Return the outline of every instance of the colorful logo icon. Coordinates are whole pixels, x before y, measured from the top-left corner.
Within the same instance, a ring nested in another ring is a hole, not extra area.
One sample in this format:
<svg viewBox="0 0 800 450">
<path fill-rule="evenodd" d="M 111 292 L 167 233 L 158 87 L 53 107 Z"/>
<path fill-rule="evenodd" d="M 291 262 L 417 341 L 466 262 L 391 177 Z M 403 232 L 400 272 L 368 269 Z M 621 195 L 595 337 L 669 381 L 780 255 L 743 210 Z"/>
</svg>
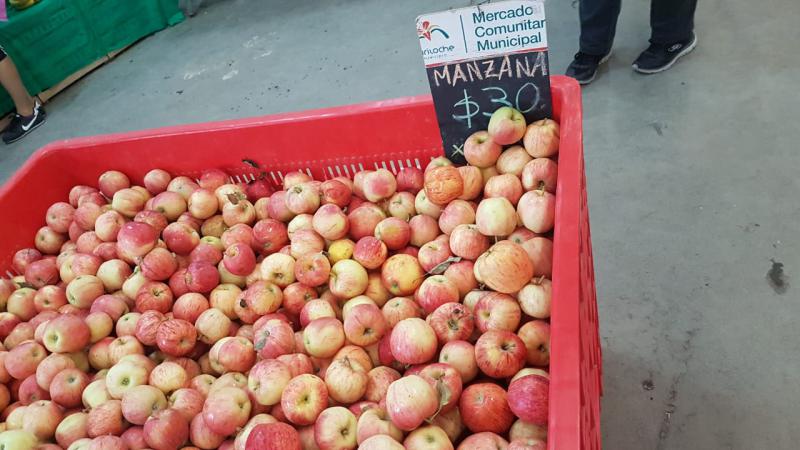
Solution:
<svg viewBox="0 0 800 450">
<path fill-rule="evenodd" d="M 432 24 L 428 21 L 423 21 L 417 29 L 419 39 L 426 39 L 431 42 L 433 32 L 439 32 L 444 38 L 449 39 L 449 34 L 440 27 L 436 25 Z"/>
</svg>

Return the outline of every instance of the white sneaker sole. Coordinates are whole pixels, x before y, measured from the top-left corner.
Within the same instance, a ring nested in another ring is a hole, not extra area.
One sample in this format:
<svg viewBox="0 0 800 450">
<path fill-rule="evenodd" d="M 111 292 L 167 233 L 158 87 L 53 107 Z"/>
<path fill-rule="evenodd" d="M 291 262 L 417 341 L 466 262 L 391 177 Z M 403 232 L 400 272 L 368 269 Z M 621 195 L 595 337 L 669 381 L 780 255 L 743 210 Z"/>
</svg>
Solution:
<svg viewBox="0 0 800 450">
<path fill-rule="evenodd" d="M 679 59 L 692 51 L 696 47 L 698 39 L 695 34 L 693 41 L 687 46 L 668 64 L 664 66 L 657 69 L 651 69 L 653 70 L 639 68 L 636 64 L 632 64 L 632 68 L 637 72 L 643 74 L 654 74 L 662 72 L 667 70 L 671 68 Z"/>
<path fill-rule="evenodd" d="M 595 79 L 597 74 L 597 69 L 594 74 L 589 79 L 585 80 L 580 80 L 577 82 L 581 85 L 587 85 L 591 83 Z M 600 66 L 607 62 L 610 58 L 612 53 L 610 52 L 602 58 L 598 63 L 598 69 L 599 71 Z"/>
</svg>

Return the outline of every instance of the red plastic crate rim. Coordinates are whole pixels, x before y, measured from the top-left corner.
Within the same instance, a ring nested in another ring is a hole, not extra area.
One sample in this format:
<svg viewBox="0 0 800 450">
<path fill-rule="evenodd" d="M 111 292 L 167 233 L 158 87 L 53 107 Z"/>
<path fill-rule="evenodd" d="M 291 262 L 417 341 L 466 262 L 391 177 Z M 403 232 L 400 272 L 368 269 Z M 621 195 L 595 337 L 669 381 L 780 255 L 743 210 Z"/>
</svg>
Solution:
<svg viewBox="0 0 800 450">
<path fill-rule="evenodd" d="M 424 167 L 430 159 L 443 154 L 431 96 L 418 96 L 325 109 L 58 141 L 38 150 L 0 190 L 0 207 L 6 219 L 0 222 L 0 271 L 9 274 L 13 252 L 32 245 L 35 233 L 43 224 L 44 213 L 51 203 L 65 200 L 71 187 L 78 184 L 96 185 L 99 174 L 110 169 L 120 170 L 140 185 L 145 172 L 160 167 L 176 175 L 198 176 L 204 169 L 217 168 L 225 170 L 236 180 L 249 180 L 259 172 L 242 160 L 253 160 L 267 171 L 269 179 L 278 184 L 283 173 L 292 170 L 306 170 L 319 180 L 341 175 L 352 176 L 354 172 L 363 168 L 385 167 L 396 173 L 401 167 L 412 165 Z M 601 360 L 588 212 L 586 200 L 582 136 L 582 113 L 580 88 L 573 80 L 555 75 L 551 80 L 554 116 L 561 126 L 553 270 L 553 299 L 551 323 L 550 404 L 548 446 L 550 450 L 600 449 Z"/>
</svg>

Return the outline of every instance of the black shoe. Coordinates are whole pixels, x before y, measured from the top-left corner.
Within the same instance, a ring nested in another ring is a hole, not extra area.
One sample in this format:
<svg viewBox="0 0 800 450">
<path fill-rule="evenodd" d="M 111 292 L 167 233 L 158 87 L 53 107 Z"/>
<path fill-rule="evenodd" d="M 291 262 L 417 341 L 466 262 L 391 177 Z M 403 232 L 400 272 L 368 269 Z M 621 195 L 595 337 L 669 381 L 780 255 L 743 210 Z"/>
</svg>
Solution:
<svg viewBox="0 0 800 450">
<path fill-rule="evenodd" d="M 689 53 L 696 47 L 697 41 L 697 36 L 693 33 L 690 39 L 670 44 L 652 44 L 643 52 L 639 56 L 632 65 L 633 69 L 638 72 L 644 74 L 652 74 L 664 71 L 668 69 L 681 57 Z"/>
<path fill-rule="evenodd" d="M 40 102 L 36 99 L 32 114 L 28 116 L 22 116 L 17 114 L 13 117 L 11 122 L 2 135 L 3 143 L 10 144 L 19 140 L 44 123 L 46 118 L 46 113 Z"/>
<path fill-rule="evenodd" d="M 587 54 L 579 51 L 575 56 L 573 61 L 568 67 L 565 74 L 575 79 L 582 85 L 588 84 L 594 80 L 599 66 L 607 61 L 610 57 L 610 51 L 608 54 L 599 56 Z"/>
</svg>

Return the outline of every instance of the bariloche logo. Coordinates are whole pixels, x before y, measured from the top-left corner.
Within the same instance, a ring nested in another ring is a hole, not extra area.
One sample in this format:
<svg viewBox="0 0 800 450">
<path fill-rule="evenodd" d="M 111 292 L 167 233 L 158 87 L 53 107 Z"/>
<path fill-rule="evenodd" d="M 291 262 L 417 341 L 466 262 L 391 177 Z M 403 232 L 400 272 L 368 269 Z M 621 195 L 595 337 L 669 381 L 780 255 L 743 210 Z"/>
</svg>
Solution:
<svg viewBox="0 0 800 450">
<path fill-rule="evenodd" d="M 432 24 L 428 21 L 423 21 L 417 29 L 419 39 L 426 39 L 431 42 L 433 32 L 439 32 L 444 38 L 449 39 L 449 34 L 440 27 L 436 25 Z"/>
</svg>

